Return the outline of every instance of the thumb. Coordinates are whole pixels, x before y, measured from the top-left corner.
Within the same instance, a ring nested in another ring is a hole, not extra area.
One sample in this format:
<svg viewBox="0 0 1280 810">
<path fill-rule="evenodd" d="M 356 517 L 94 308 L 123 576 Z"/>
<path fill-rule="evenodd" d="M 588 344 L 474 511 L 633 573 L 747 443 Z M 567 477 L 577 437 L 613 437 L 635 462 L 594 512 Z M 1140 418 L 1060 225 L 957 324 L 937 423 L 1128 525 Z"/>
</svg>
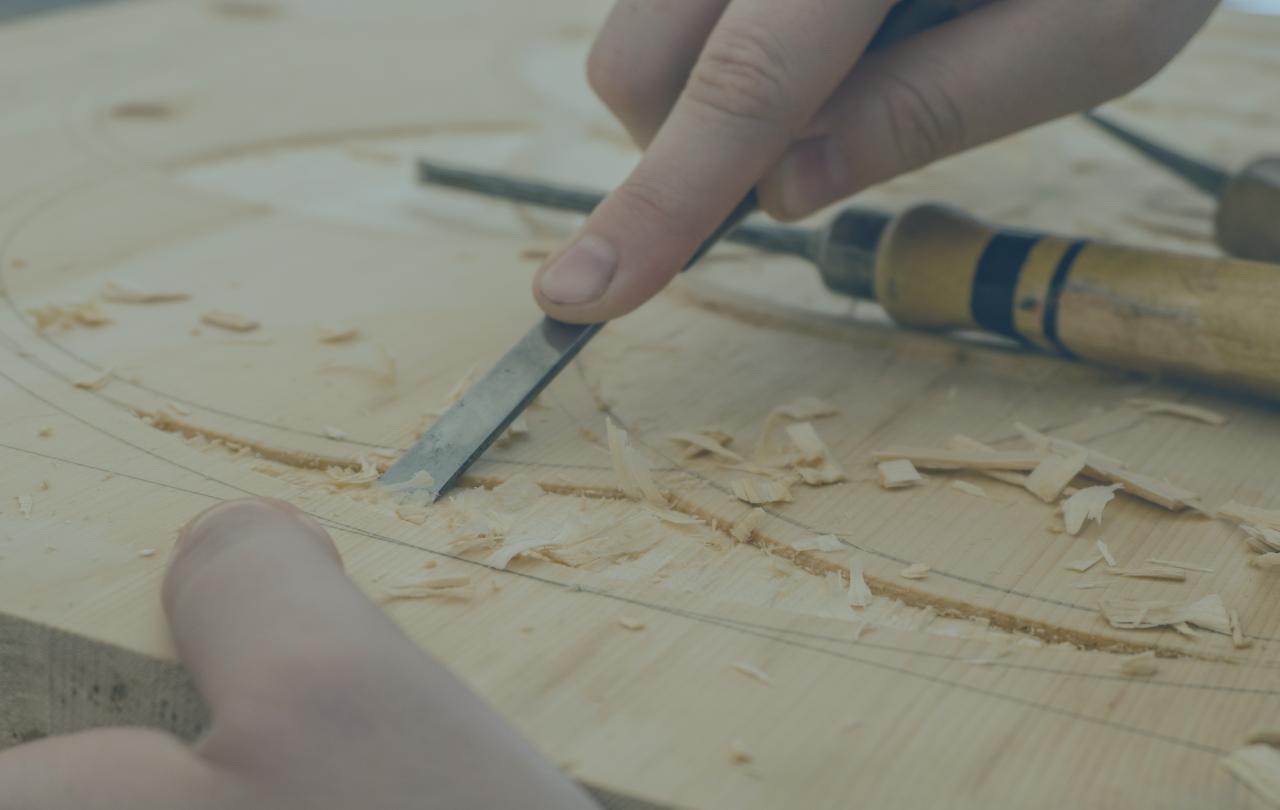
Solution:
<svg viewBox="0 0 1280 810">
<path fill-rule="evenodd" d="M 630 312 L 662 289 L 772 165 L 849 70 L 887 10 L 888 2 L 857 3 L 805 0 L 780 5 L 770 0 L 733 0 L 713 30 L 681 96 L 635 170 L 590 216 L 579 233 L 536 274 L 534 282 L 535 299 L 552 318 L 575 323 L 602 322 Z"/>
</svg>

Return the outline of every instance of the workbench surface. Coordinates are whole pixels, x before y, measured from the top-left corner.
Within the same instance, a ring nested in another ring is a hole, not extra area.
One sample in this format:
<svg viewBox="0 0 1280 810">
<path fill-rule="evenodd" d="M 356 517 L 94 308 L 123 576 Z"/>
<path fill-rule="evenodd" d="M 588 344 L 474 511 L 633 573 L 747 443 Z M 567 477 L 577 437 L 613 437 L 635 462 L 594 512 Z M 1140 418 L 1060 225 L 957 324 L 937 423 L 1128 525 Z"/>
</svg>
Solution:
<svg viewBox="0 0 1280 810">
<path fill-rule="evenodd" d="M 177 528 L 216 501 L 255 493 L 290 499 L 331 529 L 353 577 L 373 595 L 434 559 L 439 573 L 471 576 L 472 598 L 388 601 L 389 613 L 573 776 L 600 791 L 665 807 L 998 806 L 1254 807 L 1260 801 L 1218 765 L 1277 710 L 1275 573 L 1251 568 L 1242 534 L 1230 523 L 1121 496 L 1077 538 L 1056 531 L 1055 510 L 1021 489 L 972 475 L 939 474 L 906 491 L 881 490 L 870 453 L 890 445 L 938 446 L 956 434 L 1018 448 L 1015 421 L 1093 446 L 1198 493 L 1208 508 L 1229 500 L 1280 508 L 1280 438 L 1273 405 L 1069 363 L 1012 347 L 895 331 L 873 306 L 828 296 L 806 264 L 727 246 L 641 311 L 610 326 L 530 411 L 528 433 L 492 450 L 472 471 L 471 488 L 522 476 L 549 489 L 525 517 L 526 531 L 626 512 L 603 442 L 606 414 L 628 430 L 678 507 L 706 523 L 669 531 L 629 556 L 571 566 L 521 557 L 499 571 L 484 548 L 460 549 L 450 508 L 407 522 L 389 501 L 292 462 L 310 455 L 377 462 L 410 445 L 459 381 L 490 364 L 538 318 L 527 283 L 540 258 L 574 228 L 575 218 L 414 186 L 413 159 L 422 155 L 607 189 L 624 175 L 636 154 L 584 84 L 583 58 L 604 2 L 226 0 L 200 3 L 118 2 L 0 26 L 0 602 L 0 739 L 10 742 L 107 723 L 144 723 L 194 735 L 205 716 L 167 641 L 157 590 Z M 954 203 L 992 221 L 1211 253 L 1211 202 L 1075 120 L 1064 120 L 905 177 L 861 198 L 890 209 L 926 199 Z M 1113 107 L 1118 117 L 1232 168 L 1277 145 L 1280 102 L 1280 21 L 1223 11 L 1165 74 Z M 750 510 L 729 491 L 740 472 L 681 455 L 665 435 L 717 423 L 749 450 L 773 408 L 804 394 L 828 399 L 839 412 L 814 424 L 851 478 L 774 506 L 750 544 L 726 533 Z M 1187 601 L 1214 593 L 1239 613 L 1248 648 L 1219 633 L 1114 629 L 1098 613 L 1101 598 Z M 1068 571 L 1102 538 L 1123 565 L 1167 558 L 1206 567 L 1175 583 Z M 859 561 L 875 598 L 866 609 L 834 611 L 825 575 Z M 1124 402 L 1133 397 L 1194 402 L 1230 417 L 1222 427 L 1147 413 Z M 144 305 L 95 300 L 106 285 L 189 294 L 189 300 Z M 1152 648 L 1162 653 L 1153 677 L 1122 676 L 1119 656 Z M 212 309 L 261 322 L 244 334 L 200 321 Z M 843 550 L 778 554 L 798 540 L 835 534 Z M 321 330 L 349 327 L 355 340 L 323 343 Z M 931 566 L 925 580 L 899 576 L 910 562 Z M 985 498 L 952 488 L 954 479 L 982 486 Z M 768 683 L 733 668 L 744 661 L 768 674 Z M 734 762 L 732 740 L 751 750 L 750 763 Z"/>
</svg>

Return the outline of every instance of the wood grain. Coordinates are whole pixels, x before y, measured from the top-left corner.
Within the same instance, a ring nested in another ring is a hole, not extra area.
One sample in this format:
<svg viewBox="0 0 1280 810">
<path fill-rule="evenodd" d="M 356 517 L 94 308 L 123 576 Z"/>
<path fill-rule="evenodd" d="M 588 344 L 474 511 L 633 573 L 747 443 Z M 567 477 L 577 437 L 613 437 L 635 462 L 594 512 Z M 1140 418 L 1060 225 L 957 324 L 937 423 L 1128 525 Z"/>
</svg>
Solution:
<svg viewBox="0 0 1280 810">
<path fill-rule="evenodd" d="M 1014 421 L 1086 443 L 1219 502 L 1280 506 L 1280 437 L 1269 405 L 1060 361 L 1005 344 L 954 341 L 892 329 L 879 309 L 828 296 L 805 265 L 727 247 L 642 311 L 611 325 L 529 414 L 529 434 L 493 451 L 474 470 L 475 482 L 527 475 L 548 489 L 524 528 L 548 532 L 574 514 L 625 514 L 602 442 L 605 410 L 631 433 L 682 510 L 705 516 L 708 525 L 666 532 L 638 559 L 580 569 L 520 558 L 503 572 L 449 548 L 453 534 L 437 509 L 419 526 L 353 488 L 334 492 L 324 471 L 297 469 L 159 431 L 135 413 L 177 406 L 190 423 L 274 448 L 348 458 L 407 447 L 459 379 L 497 358 L 538 315 L 526 289 L 536 256 L 570 231 L 574 218 L 412 186 L 413 159 L 426 156 L 608 188 L 635 158 L 581 79 L 582 57 L 605 4 L 568 0 L 548 3 L 280 0 L 248 15 L 219 4 L 114 4 L 0 28 L 6 108 L 0 136 L 0 690 L 0 728 L 10 742 L 102 723 L 139 722 L 194 734 L 203 712 L 171 656 L 157 591 L 175 529 L 208 503 L 252 493 L 289 498 L 331 528 L 354 578 L 370 592 L 434 559 L 440 576 L 470 575 L 480 595 L 470 601 L 396 600 L 387 610 L 573 776 L 612 795 L 671 807 L 1095 805 L 1177 807 L 1257 805 L 1216 763 L 1273 713 L 1280 618 L 1269 573 L 1248 568 L 1246 545 L 1231 525 L 1121 497 L 1078 539 L 1053 532 L 1053 509 L 1022 489 L 977 477 L 988 498 L 952 490 L 947 473 L 893 493 L 879 488 L 871 452 L 893 445 L 940 446 L 958 432 L 1005 450 L 1019 449 Z M 864 197 L 892 209 L 933 198 L 990 220 L 1211 254 L 1211 204 L 1077 122 L 1065 120 L 906 177 Z M 1222 13 L 1170 70 L 1121 105 L 1132 118 L 1228 165 L 1241 164 L 1273 140 L 1277 119 L 1275 22 Z M 821 395 L 840 411 L 814 424 L 852 480 L 823 489 L 796 487 L 794 503 L 773 506 L 753 545 L 736 543 L 724 532 L 749 509 L 730 494 L 736 472 L 683 456 L 663 436 L 717 423 L 749 449 L 772 409 L 799 394 Z M 1237 651 L 1225 635 L 1113 630 L 1096 611 L 1101 596 L 1182 600 L 1215 593 L 1239 612 L 1252 648 Z M 38 333 L 30 309 L 92 301 L 108 280 L 135 289 L 185 292 L 191 300 L 151 305 L 98 302 L 112 324 Z M 1125 567 L 1153 558 L 1205 565 L 1177 584 L 1069 571 L 1102 536 Z M 859 560 L 876 599 L 852 618 L 833 618 L 823 575 Z M 1227 414 L 1225 426 L 1204 425 L 1123 404 L 1130 397 L 1185 400 Z M 1155 648 L 1163 655 L 1152 678 L 1122 677 L 1117 650 Z M 200 325 L 200 314 L 216 308 L 261 322 L 258 331 L 232 336 Z M 838 536 L 846 550 L 789 554 L 783 546 L 821 533 Z M 358 340 L 323 344 L 322 329 L 355 326 Z M 73 381 L 110 368 L 105 388 L 82 390 Z M 768 672 L 772 687 L 734 671 L 740 661 Z M 732 762 L 733 738 L 753 751 L 750 765 Z M 924 580 L 898 576 L 912 562 L 931 567 Z M 17 495 L 33 497 L 29 519 L 16 508 Z"/>
</svg>

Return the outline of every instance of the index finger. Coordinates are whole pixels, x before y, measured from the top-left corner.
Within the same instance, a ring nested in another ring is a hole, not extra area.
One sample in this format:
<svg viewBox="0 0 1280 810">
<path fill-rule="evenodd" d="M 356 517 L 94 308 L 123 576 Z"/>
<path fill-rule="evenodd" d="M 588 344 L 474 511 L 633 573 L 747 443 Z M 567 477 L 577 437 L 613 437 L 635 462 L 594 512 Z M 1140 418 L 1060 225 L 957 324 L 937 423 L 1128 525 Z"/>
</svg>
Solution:
<svg viewBox="0 0 1280 810">
<path fill-rule="evenodd" d="M 636 169 L 594 212 L 568 247 L 554 256 L 535 277 L 535 297 L 551 317 L 571 322 L 596 322 L 626 314 L 659 291 L 764 174 L 850 70 L 892 4 L 891 0 L 862 3 L 845 0 L 794 0 L 786 5 L 768 0 L 733 0 L 714 28 L 681 96 Z"/>
</svg>

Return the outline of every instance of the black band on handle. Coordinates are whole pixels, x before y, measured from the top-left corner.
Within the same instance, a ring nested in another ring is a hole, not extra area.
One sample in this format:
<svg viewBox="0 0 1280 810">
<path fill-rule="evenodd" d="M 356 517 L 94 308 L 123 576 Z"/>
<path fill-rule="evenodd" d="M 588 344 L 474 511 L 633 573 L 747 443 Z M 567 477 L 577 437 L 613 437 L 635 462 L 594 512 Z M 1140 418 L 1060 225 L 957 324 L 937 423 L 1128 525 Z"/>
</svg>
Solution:
<svg viewBox="0 0 1280 810">
<path fill-rule="evenodd" d="M 1001 231 L 990 240 L 979 259 L 971 294 L 971 314 L 980 327 L 1014 339 L 1023 339 L 1014 326 L 1014 299 L 1019 277 L 1029 254 L 1039 240 L 1040 236 Z"/>
<path fill-rule="evenodd" d="M 1087 240 L 1079 240 L 1069 245 L 1059 260 L 1047 289 L 1043 310 L 1042 331 L 1046 341 L 1066 357 L 1076 359 L 1075 355 L 1061 342 L 1058 333 L 1059 300 L 1068 276 L 1081 249 L 1087 244 Z"/>
</svg>

